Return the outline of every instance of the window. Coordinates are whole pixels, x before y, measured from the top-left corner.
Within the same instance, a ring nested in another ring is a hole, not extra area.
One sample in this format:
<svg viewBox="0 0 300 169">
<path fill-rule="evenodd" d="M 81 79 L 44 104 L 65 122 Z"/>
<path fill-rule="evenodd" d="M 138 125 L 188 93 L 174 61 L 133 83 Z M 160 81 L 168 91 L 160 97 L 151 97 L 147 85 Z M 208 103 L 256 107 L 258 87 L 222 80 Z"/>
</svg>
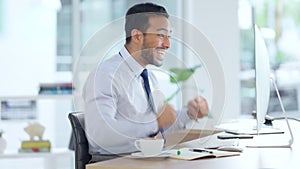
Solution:
<svg viewBox="0 0 300 169">
<path fill-rule="evenodd" d="M 272 75 L 278 85 L 281 96 L 282 94 L 283 103 L 287 111 L 292 115 L 299 116 L 296 112 L 300 110 L 300 93 L 299 89 L 300 77 L 300 53 L 299 49 L 300 37 L 300 18 L 299 14 L 300 8 L 300 2 L 296 0 L 291 0 L 287 1 L 281 0 L 274 1 L 262 0 L 249 0 L 248 4 L 252 5 L 254 10 L 255 23 L 258 25 L 265 39 L 269 51 L 270 59 L 270 63 L 272 70 Z M 241 28 L 240 34 L 241 36 L 241 73 L 250 72 L 253 68 L 253 53 L 251 53 L 253 46 L 251 35 L 253 30 Z M 253 93 L 251 93 L 251 82 L 246 83 L 242 79 L 241 84 L 241 91 L 242 102 L 241 107 L 243 113 L 251 113 L 253 109 Z M 280 113 L 281 109 L 273 86 L 271 86 L 271 91 L 270 102 L 268 111 L 273 114 Z M 240 4 L 245 4 L 245 0 L 240 0 Z"/>
<path fill-rule="evenodd" d="M 57 37 L 56 49 L 57 53 L 56 70 L 59 71 L 72 71 L 72 37 L 73 33 L 72 24 L 72 4 L 71 0 L 62 0 L 61 3 L 61 8 L 57 13 L 57 32 L 56 39 Z"/>
</svg>

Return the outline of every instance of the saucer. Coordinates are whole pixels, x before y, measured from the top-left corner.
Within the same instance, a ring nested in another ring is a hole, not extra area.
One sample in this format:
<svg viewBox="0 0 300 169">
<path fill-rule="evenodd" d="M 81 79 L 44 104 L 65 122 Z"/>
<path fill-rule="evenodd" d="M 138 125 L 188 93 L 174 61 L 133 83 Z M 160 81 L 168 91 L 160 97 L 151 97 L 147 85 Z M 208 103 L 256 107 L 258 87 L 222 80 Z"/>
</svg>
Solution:
<svg viewBox="0 0 300 169">
<path fill-rule="evenodd" d="M 135 152 L 137 153 L 133 153 L 128 157 L 135 158 L 166 158 L 171 156 L 172 154 L 168 152 L 163 152 L 159 154 L 155 155 L 146 155 L 146 156 L 141 152 Z"/>
</svg>

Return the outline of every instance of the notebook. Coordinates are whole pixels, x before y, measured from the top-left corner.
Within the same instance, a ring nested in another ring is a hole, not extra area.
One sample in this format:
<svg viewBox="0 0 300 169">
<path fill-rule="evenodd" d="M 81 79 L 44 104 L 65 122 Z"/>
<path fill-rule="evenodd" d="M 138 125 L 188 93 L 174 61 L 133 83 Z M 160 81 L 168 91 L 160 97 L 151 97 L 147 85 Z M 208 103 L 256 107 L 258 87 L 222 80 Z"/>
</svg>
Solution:
<svg viewBox="0 0 300 169">
<path fill-rule="evenodd" d="M 183 149 L 173 150 L 172 150 L 171 154 L 173 154 L 169 157 L 176 159 L 183 160 L 192 160 L 206 158 L 215 158 L 231 156 L 237 156 L 241 154 L 238 152 L 230 152 L 224 151 L 212 150 L 214 151 L 208 150 L 204 150 L 204 152 L 195 152 L 191 150 L 193 149 L 187 148 L 181 148 Z M 200 149 L 198 150 L 203 150 L 201 149 Z"/>
</svg>

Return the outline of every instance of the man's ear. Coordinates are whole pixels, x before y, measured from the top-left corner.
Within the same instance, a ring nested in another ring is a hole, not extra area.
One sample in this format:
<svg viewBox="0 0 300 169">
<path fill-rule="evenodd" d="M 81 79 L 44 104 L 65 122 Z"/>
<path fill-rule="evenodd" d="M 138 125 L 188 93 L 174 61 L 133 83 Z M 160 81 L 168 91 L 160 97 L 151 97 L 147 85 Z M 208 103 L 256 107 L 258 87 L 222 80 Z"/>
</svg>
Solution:
<svg viewBox="0 0 300 169">
<path fill-rule="evenodd" d="M 137 29 L 132 29 L 131 34 L 131 41 L 133 41 L 135 43 L 139 43 L 143 41 L 143 35 L 141 31 Z"/>
</svg>

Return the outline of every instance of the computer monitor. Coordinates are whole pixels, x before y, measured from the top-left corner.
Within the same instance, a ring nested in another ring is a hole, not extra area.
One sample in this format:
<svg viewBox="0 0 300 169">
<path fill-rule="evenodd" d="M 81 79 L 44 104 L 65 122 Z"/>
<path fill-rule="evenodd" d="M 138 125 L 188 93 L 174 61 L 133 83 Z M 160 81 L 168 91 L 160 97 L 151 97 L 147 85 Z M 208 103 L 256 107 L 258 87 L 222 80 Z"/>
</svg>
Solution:
<svg viewBox="0 0 300 169">
<path fill-rule="evenodd" d="M 257 135 L 265 121 L 265 117 L 267 113 L 269 103 L 270 91 L 270 72 L 269 57 L 267 48 L 264 41 L 263 37 L 256 24 L 254 24 L 254 40 L 255 68 L 255 74 L 256 88 L 255 86 L 256 91 L 255 96 L 256 94 L 256 108 L 257 130 Z"/>
<path fill-rule="evenodd" d="M 268 142 L 257 142 L 251 145 L 246 146 L 249 147 L 290 147 L 293 142 L 293 136 L 287 117 L 281 98 L 276 84 L 270 75 L 270 67 L 268 51 L 264 40 L 262 35 L 257 26 L 254 23 L 254 29 L 255 63 L 255 74 L 256 88 L 255 86 L 256 94 L 256 112 L 257 126 L 256 130 L 258 135 L 265 121 L 269 103 L 270 91 L 270 86 L 272 82 L 278 98 L 282 110 L 285 116 L 285 118 L 289 131 L 291 138 L 287 143 L 279 142 L 281 143 L 272 142 L 274 143 Z"/>
</svg>

